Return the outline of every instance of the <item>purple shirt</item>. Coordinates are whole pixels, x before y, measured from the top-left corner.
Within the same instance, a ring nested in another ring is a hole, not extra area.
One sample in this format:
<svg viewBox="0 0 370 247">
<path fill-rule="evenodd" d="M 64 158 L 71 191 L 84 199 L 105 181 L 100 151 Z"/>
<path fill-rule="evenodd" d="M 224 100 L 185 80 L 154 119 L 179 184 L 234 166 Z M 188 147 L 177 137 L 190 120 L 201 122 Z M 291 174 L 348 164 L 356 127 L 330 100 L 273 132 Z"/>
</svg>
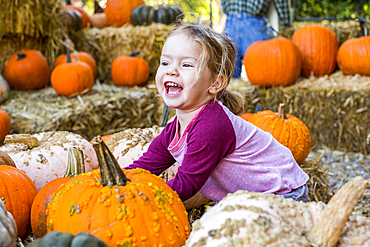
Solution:
<svg viewBox="0 0 370 247">
<path fill-rule="evenodd" d="M 262 130 L 254 125 L 235 115 L 219 101 L 210 101 L 197 112 L 190 121 L 180 139 L 177 118 L 168 123 L 160 135 L 153 140 L 147 152 L 126 169 L 131 169 L 140 167 L 158 175 L 177 161 L 180 165 L 176 177 L 166 183 L 175 190 L 183 201 L 187 200 L 198 192 L 215 201 L 219 201 L 228 194 L 239 190 L 243 190 L 267 193 L 275 193 L 279 194 L 286 193 L 303 185 L 307 182 L 308 176 L 297 164 L 290 150 L 281 144 L 269 133 Z"/>
</svg>

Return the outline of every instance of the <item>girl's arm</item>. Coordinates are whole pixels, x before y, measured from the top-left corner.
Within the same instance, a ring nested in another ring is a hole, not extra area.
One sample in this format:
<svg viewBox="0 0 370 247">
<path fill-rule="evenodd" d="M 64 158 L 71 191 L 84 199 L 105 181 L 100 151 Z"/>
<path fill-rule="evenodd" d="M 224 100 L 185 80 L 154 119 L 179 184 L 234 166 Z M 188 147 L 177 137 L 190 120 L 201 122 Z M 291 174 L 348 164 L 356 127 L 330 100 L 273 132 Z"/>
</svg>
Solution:
<svg viewBox="0 0 370 247">
<path fill-rule="evenodd" d="M 156 137 L 149 146 L 148 150 L 137 160 L 136 160 L 129 166 L 124 169 L 130 169 L 141 168 L 149 171 L 154 174 L 158 175 L 162 173 L 166 169 L 172 165 L 176 162 L 172 155 L 170 153 L 167 148 L 172 137 L 174 133 L 172 122 L 167 124 L 159 136 Z"/>
</svg>

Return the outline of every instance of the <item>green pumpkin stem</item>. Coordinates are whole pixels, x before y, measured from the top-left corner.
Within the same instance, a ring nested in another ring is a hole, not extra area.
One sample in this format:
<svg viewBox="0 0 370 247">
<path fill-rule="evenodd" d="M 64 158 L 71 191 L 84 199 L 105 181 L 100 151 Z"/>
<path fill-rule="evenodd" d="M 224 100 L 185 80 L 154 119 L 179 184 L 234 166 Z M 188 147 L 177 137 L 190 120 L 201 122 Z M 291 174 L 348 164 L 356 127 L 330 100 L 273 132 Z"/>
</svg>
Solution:
<svg viewBox="0 0 370 247">
<path fill-rule="evenodd" d="M 67 51 L 66 55 L 67 57 L 67 61 L 65 62 L 70 63 L 72 62 L 70 54 L 70 51 Z"/>
<path fill-rule="evenodd" d="M 138 50 L 133 52 L 128 56 L 133 57 L 137 56 L 140 52 L 141 51 L 139 51 Z"/>
<path fill-rule="evenodd" d="M 78 175 L 84 173 L 85 173 L 84 156 L 83 151 L 77 148 L 73 147 L 68 150 L 68 160 L 67 171 L 64 176 L 65 177 L 69 177 L 73 178 Z"/>
<path fill-rule="evenodd" d="M 287 119 L 285 112 L 285 105 L 284 103 L 280 103 L 279 105 L 278 112 L 278 117 L 280 118 Z"/>
<path fill-rule="evenodd" d="M 105 186 L 112 187 L 116 185 L 121 186 L 125 186 L 127 181 L 130 181 L 125 175 L 115 158 L 104 142 L 102 140 L 100 136 L 96 136 L 92 141 L 93 146 L 96 152 L 98 160 L 101 176 L 101 183 Z"/>
<path fill-rule="evenodd" d="M 21 51 L 17 52 L 17 57 L 18 55 L 17 60 L 17 61 L 22 60 L 27 57 L 27 55 Z"/>
</svg>

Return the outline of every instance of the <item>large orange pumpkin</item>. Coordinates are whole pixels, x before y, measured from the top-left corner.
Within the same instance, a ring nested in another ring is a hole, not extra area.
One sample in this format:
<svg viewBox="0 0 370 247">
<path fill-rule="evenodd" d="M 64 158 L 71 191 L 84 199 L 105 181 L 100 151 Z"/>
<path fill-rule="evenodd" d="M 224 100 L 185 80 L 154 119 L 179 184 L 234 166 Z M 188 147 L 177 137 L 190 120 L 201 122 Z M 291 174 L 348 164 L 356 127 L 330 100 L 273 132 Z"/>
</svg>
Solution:
<svg viewBox="0 0 370 247">
<path fill-rule="evenodd" d="M 44 88 L 49 82 L 50 78 L 50 68 L 48 62 L 44 56 L 40 51 L 36 50 L 21 50 L 21 51 L 12 55 L 7 61 L 5 66 L 4 77 L 7 82 L 12 89 L 23 90 L 32 90 Z"/>
<path fill-rule="evenodd" d="M 290 149 L 297 163 L 300 164 L 303 162 L 308 155 L 311 149 L 311 136 L 309 131 L 306 125 L 299 119 L 291 115 L 285 113 L 285 109 L 284 104 L 280 104 L 278 109 L 278 113 L 273 112 L 269 110 L 260 111 L 255 114 L 248 121 L 265 131 L 269 132 L 276 139 L 282 144 Z"/>
<path fill-rule="evenodd" d="M 370 76 L 370 36 L 363 36 L 365 37 L 354 38 L 346 40 L 339 48 L 337 56 L 337 60 L 338 66 L 343 73 L 349 75 L 353 75 L 358 74 L 363 75 Z"/>
<path fill-rule="evenodd" d="M 142 169 L 122 170 L 112 154 L 100 138 L 94 138 L 93 144 L 98 156 L 100 169 L 79 175 L 69 181 L 57 191 L 48 207 L 48 231 L 70 232 L 74 235 L 81 231 L 90 233 L 102 240 L 109 246 L 183 246 L 190 233 L 190 229 L 186 210 L 178 195 L 160 178 Z"/>
<path fill-rule="evenodd" d="M 41 188 L 41 190 L 37 194 L 32 204 L 30 216 L 31 226 L 33 234 L 36 238 L 40 238 L 44 236 L 47 232 L 46 223 L 47 225 L 47 205 L 51 202 L 53 194 L 56 192 L 57 188 L 61 186 L 74 177 L 85 172 L 83 152 L 79 149 L 71 147 L 68 152 L 68 165 L 66 173 L 63 177 L 58 178 L 51 181 Z"/>
<path fill-rule="evenodd" d="M 1 109 L 0 110 L 0 142 L 3 142 L 5 138 L 5 136 L 9 134 L 11 130 L 11 120 L 8 114 L 8 113 Z"/>
<path fill-rule="evenodd" d="M 150 68 L 148 63 L 145 59 L 138 57 L 134 57 L 138 52 L 134 52 L 129 56 L 120 56 L 116 57 L 112 63 L 111 70 L 112 79 L 115 85 L 121 87 L 126 87 L 139 86 L 144 84 L 147 82 L 150 75 Z"/>
<path fill-rule="evenodd" d="M 98 77 L 97 76 L 97 71 L 98 73 L 96 62 L 92 55 L 88 53 L 83 51 L 79 51 L 79 52 L 72 53 L 70 54 L 71 58 L 71 61 L 81 61 L 86 63 L 90 66 L 93 71 L 94 78 Z M 53 66 L 53 68 L 55 68 L 59 65 L 62 64 L 67 63 L 67 54 L 60 54 L 55 60 Z"/>
<path fill-rule="evenodd" d="M 18 169 L 11 166 L 4 165 L 0 165 L 0 197 L 4 202 L 6 208 L 13 216 L 16 222 L 18 230 L 18 235 L 22 240 L 29 234 L 31 229 L 30 222 L 30 212 L 33 200 L 37 194 L 37 190 L 34 184 L 30 178 L 24 173 Z"/>
<path fill-rule="evenodd" d="M 80 7 L 72 5 L 66 5 L 66 7 L 64 8 L 70 9 L 74 9 L 81 13 L 82 19 L 82 28 L 88 27 L 90 25 L 91 21 L 90 17 L 82 7 Z"/>
<path fill-rule="evenodd" d="M 59 95 L 64 96 L 71 97 L 76 95 L 83 94 L 90 91 L 94 85 L 94 76 L 93 71 L 89 65 L 82 61 L 78 61 L 70 62 L 69 54 L 67 54 L 67 63 L 59 65 L 52 71 L 51 78 L 51 84 L 54 89 Z"/>
<path fill-rule="evenodd" d="M 145 4 L 143 0 L 107 0 L 106 5 L 104 11 L 106 15 L 107 24 L 110 26 L 120 27 L 125 24 L 127 23 L 131 23 L 130 16 L 131 18 L 131 13 L 133 9 L 141 5 Z"/>
<path fill-rule="evenodd" d="M 262 86 L 287 86 L 292 84 L 296 81 L 300 74 L 302 66 L 301 54 L 297 46 L 293 44 L 293 42 L 286 38 L 282 37 L 277 37 L 269 40 L 258 41 L 249 46 L 244 56 L 244 63 L 248 79 L 252 84 Z"/>
<path fill-rule="evenodd" d="M 302 57 L 302 69 L 301 73 L 304 77 L 308 77 L 312 74 L 316 76 L 330 75 L 336 68 L 336 57 L 338 49 L 338 43 L 336 35 L 333 31 L 328 28 L 318 25 L 308 25 L 298 29 L 294 32 L 292 37 L 292 41 L 299 49 L 301 53 Z"/>
</svg>

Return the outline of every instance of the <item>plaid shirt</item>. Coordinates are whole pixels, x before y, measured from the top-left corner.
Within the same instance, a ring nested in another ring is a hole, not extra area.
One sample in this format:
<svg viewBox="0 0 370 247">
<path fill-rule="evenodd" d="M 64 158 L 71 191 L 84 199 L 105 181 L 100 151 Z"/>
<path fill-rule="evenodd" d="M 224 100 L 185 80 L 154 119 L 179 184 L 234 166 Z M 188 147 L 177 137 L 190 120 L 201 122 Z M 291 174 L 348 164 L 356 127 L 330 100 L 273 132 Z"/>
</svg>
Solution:
<svg viewBox="0 0 370 247">
<path fill-rule="evenodd" d="M 279 18 L 281 27 L 286 27 L 290 26 L 290 16 L 289 5 L 287 0 L 221 0 L 222 6 L 224 13 L 229 14 L 247 13 L 256 16 L 266 15 L 271 2 L 274 1 Z"/>
</svg>

